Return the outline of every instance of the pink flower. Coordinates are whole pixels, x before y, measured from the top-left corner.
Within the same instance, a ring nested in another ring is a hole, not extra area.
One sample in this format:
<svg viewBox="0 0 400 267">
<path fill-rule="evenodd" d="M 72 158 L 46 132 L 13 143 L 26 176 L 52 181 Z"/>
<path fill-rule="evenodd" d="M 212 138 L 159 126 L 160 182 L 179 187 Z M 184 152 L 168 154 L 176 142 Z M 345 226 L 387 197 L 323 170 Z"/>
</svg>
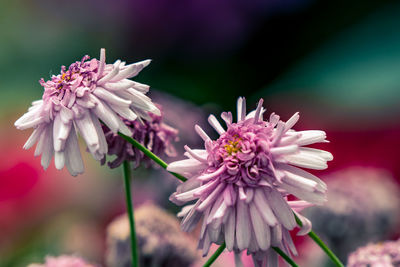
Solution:
<svg viewBox="0 0 400 267">
<path fill-rule="evenodd" d="M 117 114 L 132 121 L 140 117 L 147 119 L 150 112 L 160 116 L 160 111 L 145 94 L 146 94 L 150 87 L 127 79 L 135 76 L 150 63 L 150 59 L 129 65 L 118 60 L 113 64 L 105 64 L 105 50 L 101 48 L 100 60 L 92 59 L 88 56 L 84 56 L 82 60 L 71 64 L 69 68 L 62 66 L 60 75 L 53 76 L 46 83 L 42 78 L 39 83 L 45 88 L 42 100 L 34 101 L 26 114 L 15 122 L 15 126 L 21 130 L 33 127 L 35 130 L 23 147 L 28 149 L 37 143 L 35 156 L 42 155 L 41 163 L 45 170 L 49 165 L 54 153 L 56 169 L 62 169 L 65 164 L 70 173 L 74 176 L 83 172 L 84 168 L 77 140 L 76 131 L 82 136 L 86 143 L 90 152 L 96 160 L 101 160 L 108 151 L 106 140 L 100 124 L 100 120 L 114 132 L 120 132 L 131 136 L 131 132 Z"/>
<path fill-rule="evenodd" d="M 74 256 L 64 255 L 56 257 L 48 256 L 47 256 L 44 264 L 31 264 L 27 267 L 95 267 L 95 265 L 90 264 L 81 258 Z"/>
<path fill-rule="evenodd" d="M 319 142 L 325 142 L 326 134 L 322 131 L 295 131 L 291 129 L 299 118 L 298 112 L 286 122 L 280 121 L 277 115 L 271 114 L 269 121 L 263 121 L 262 98 L 259 102 L 257 109 L 246 116 L 245 98 L 238 98 L 238 123 L 233 123 L 231 112 L 223 112 L 221 116 L 228 126 L 226 131 L 212 114 L 208 121 L 221 136 L 214 141 L 198 126 L 194 127 L 205 143 L 205 149 L 191 149 L 185 146 L 188 159 L 174 162 L 169 165 L 168 170 L 187 176 L 189 180 L 178 187 L 177 191 L 171 197 L 171 201 L 179 205 L 195 200 L 195 204 L 184 207 L 179 215 L 184 217 L 182 223 L 183 230 L 188 231 L 192 230 L 203 216 L 203 222 L 200 236 L 199 247 L 207 254 L 211 243 L 221 244 L 224 240 L 228 250 L 238 252 L 245 250 L 253 254 L 255 262 L 275 261 L 267 258 L 271 253 L 269 247 L 276 246 L 287 252 L 295 252 L 289 233 L 296 225 L 292 209 L 297 210 L 315 204 L 322 204 L 326 198 L 326 185 L 320 179 L 298 167 L 317 169 L 327 169 L 327 161 L 332 160 L 332 155 L 328 152 L 303 146 Z M 311 230 L 311 223 L 298 214 L 303 221 L 304 227 L 299 234 L 304 234 Z M 293 195 L 301 200 L 288 203 L 286 196 Z"/>
<path fill-rule="evenodd" d="M 362 267 L 366 266 L 377 267 L 394 267 L 400 265 L 400 240 L 395 241 L 386 241 L 382 243 L 370 244 L 359 248 L 354 252 L 349 255 L 348 260 L 347 267 Z"/>
<path fill-rule="evenodd" d="M 159 156 L 165 154 L 168 156 L 176 156 L 176 151 L 171 141 L 176 141 L 178 137 L 177 138 L 178 131 L 167 124 L 163 123 L 163 117 L 152 114 L 150 114 L 148 120 L 141 121 L 137 120 L 133 121 L 121 118 L 125 124 L 130 130 L 133 138 L 155 154 Z M 109 155 L 116 155 L 116 158 L 112 162 L 108 162 L 109 168 L 115 168 L 121 165 L 125 159 L 134 163 L 134 167 L 138 167 L 142 163 L 148 166 L 155 163 L 142 152 L 117 134 L 111 131 L 107 126 L 103 125 L 103 129 L 109 149 L 108 152 Z M 101 163 L 105 163 L 106 159 L 105 157 Z"/>
</svg>

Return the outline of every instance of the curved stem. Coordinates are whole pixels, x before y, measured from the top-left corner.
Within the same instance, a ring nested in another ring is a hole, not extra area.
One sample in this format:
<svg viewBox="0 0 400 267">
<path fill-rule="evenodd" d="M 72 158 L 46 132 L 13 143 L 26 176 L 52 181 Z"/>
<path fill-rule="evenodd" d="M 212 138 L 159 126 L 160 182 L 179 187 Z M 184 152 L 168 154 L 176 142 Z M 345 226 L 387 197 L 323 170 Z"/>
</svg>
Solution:
<svg viewBox="0 0 400 267">
<path fill-rule="evenodd" d="M 277 247 L 272 247 L 272 249 L 276 252 L 288 263 L 292 266 L 295 267 L 299 267 L 299 265 L 297 265 L 295 261 L 292 259 L 279 248 Z"/>
<path fill-rule="evenodd" d="M 203 266 L 203 267 L 207 267 L 211 266 L 212 263 L 216 260 L 226 247 L 225 241 L 214 253 L 207 261 Z"/>
<path fill-rule="evenodd" d="M 121 133 L 118 133 L 121 137 L 144 153 L 147 156 L 163 168 L 166 169 L 168 166 L 168 164 L 161 159 L 134 139 Z M 173 172 L 169 172 L 184 183 L 187 179 L 181 175 Z"/>
<path fill-rule="evenodd" d="M 130 227 L 131 250 L 132 256 L 132 266 L 135 267 L 139 267 L 138 253 L 137 246 L 135 227 L 134 216 L 132 201 L 131 192 L 130 180 L 131 178 L 131 167 L 129 162 L 124 160 L 123 165 L 124 175 L 125 191 L 126 195 L 127 211 L 129 219 Z"/>
<path fill-rule="evenodd" d="M 328 256 L 336 266 L 340 267 L 344 267 L 343 263 L 339 260 L 339 259 L 329 248 L 318 236 L 317 234 L 316 234 L 312 231 L 311 230 L 308 234 L 308 235 Z M 303 225 L 301 221 L 295 213 L 294 215 L 297 223 L 300 227 Z"/>
<path fill-rule="evenodd" d="M 166 163 L 157 156 L 142 145 L 138 142 L 132 138 L 120 133 L 117 133 L 124 139 L 140 150 L 146 155 L 153 160 L 158 164 L 165 169 L 168 167 L 168 164 Z M 336 266 L 340 267 L 344 267 L 344 266 L 334 253 L 330 250 L 318 236 L 312 231 L 308 235 L 314 240 L 329 257 Z M 221 254 L 224 248 L 225 242 L 210 258 L 204 266 L 211 266 L 206 264 L 211 260 L 210 264 Z M 177 178 L 183 182 L 188 179 L 176 173 L 170 172 L 172 174 Z M 296 221 L 299 226 L 303 226 L 300 220 L 295 214 Z M 213 258 L 218 251 L 220 253 Z"/>
</svg>

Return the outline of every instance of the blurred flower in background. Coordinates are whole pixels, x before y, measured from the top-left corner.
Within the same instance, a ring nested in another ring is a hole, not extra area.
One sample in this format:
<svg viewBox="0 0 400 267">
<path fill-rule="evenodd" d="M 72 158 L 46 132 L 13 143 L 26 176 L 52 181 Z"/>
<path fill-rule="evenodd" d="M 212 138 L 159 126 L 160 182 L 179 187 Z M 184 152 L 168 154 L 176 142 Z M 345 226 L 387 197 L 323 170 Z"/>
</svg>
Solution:
<svg viewBox="0 0 400 267">
<path fill-rule="evenodd" d="M 44 264 L 31 264 L 27 266 L 29 267 L 96 267 L 96 265 L 93 265 L 88 263 L 83 259 L 75 256 L 63 255 L 62 256 L 54 257 L 50 256 L 46 257 L 45 262 Z"/>
<path fill-rule="evenodd" d="M 197 254 L 195 240 L 180 230 L 179 223 L 175 217 L 153 204 L 146 203 L 139 207 L 135 212 L 135 223 L 138 247 L 139 249 L 139 262 L 141 266 L 169 266 L 174 267 L 189 266 L 195 262 L 197 258 Z M 107 262 L 109 267 L 126 267 L 131 266 L 131 260 L 130 237 L 128 216 L 125 214 L 116 218 L 107 228 Z"/>
<path fill-rule="evenodd" d="M 395 234 L 399 234 L 398 230 L 400 219 L 400 188 L 391 174 L 385 170 L 373 168 L 359 167 L 351 167 L 325 176 L 324 178 L 328 186 L 328 202 L 323 206 L 310 208 L 306 213 L 313 223 L 313 227 L 316 232 L 321 234 L 328 242 L 334 252 L 344 261 L 349 253 L 358 247 L 364 245 L 369 242 L 374 242 L 391 237 Z"/>
<path fill-rule="evenodd" d="M 121 119 L 131 132 L 130 136 L 144 146 L 153 153 L 161 158 L 165 155 L 169 157 L 173 157 L 177 155 L 173 142 L 178 140 L 178 131 L 167 124 L 163 123 L 163 116 L 161 106 L 156 104 L 161 113 L 160 115 L 148 114 L 148 116 L 145 120 L 139 119 L 133 121 L 121 117 Z M 134 147 L 117 133 L 115 133 L 109 129 L 106 125 L 101 125 L 108 145 L 108 155 L 114 155 L 117 157 L 112 161 L 107 163 L 110 168 L 115 168 L 121 165 L 125 160 L 133 162 L 133 167 L 136 168 L 142 163 L 148 167 L 156 164 L 138 149 Z M 106 156 L 102 160 L 103 165 L 106 162 Z"/>
<path fill-rule="evenodd" d="M 400 240 L 395 241 L 386 241 L 378 243 L 372 244 L 372 243 L 358 249 L 349 255 L 347 265 L 349 267 L 363 267 L 367 266 L 376 267 L 396 267 L 400 266 Z"/>
</svg>

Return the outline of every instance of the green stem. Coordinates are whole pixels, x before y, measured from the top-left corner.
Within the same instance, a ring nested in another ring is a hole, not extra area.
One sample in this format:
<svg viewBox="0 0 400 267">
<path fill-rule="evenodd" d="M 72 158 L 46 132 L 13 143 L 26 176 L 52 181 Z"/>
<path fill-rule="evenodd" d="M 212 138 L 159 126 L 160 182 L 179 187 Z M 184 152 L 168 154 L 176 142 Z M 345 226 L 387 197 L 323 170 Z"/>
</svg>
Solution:
<svg viewBox="0 0 400 267">
<path fill-rule="evenodd" d="M 169 165 L 153 153 L 138 142 L 134 139 L 121 133 L 118 133 L 121 137 L 144 153 L 147 156 L 162 167 L 162 168 L 166 169 L 168 166 Z M 187 179 L 181 175 L 173 172 L 169 172 L 184 183 Z"/>
<path fill-rule="evenodd" d="M 158 164 L 165 169 L 168 167 L 168 164 L 166 163 L 134 139 L 123 134 L 119 133 L 119 135 L 127 141 L 140 150 L 146 155 L 153 160 Z M 344 267 L 344 266 L 334 253 L 330 250 L 316 234 L 312 230 L 308 235 L 313 239 L 330 258 L 336 266 L 340 267 Z M 225 247 L 225 242 L 211 257 L 204 266 L 211 266 L 206 264 L 211 264 L 222 252 Z M 172 174 L 176 177 L 183 182 L 188 179 L 176 173 L 170 172 Z M 300 220 L 295 214 L 296 221 L 299 226 L 303 226 Z"/>
<path fill-rule="evenodd" d="M 211 266 L 211 265 L 219 256 L 224 250 L 226 247 L 225 241 L 214 253 L 207 261 L 203 266 L 203 267 L 207 267 Z"/>
<path fill-rule="evenodd" d="M 318 236 L 317 234 L 316 234 L 312 231 L 311 230 L 308 234 L 309 237 L 324 251 L 336 266 L 340 267 L 344 267 L 343 263 L 337 257 Z M 294 215 L 297 223 L 300 227 L 303 225 L 301 221 L 295 213 Z"/>
<path fill-rule="evenodd" d="M 295 261 L 292 259 L 279 248 L 277 247 L 272 247 L 272 249 L 276 252 L 288 263 L 292 266 L 295 267 L 299 267 L 299 265 L 297 265 Z"/>
<path fill-rule="evenodd" d="M 131 192 L 130 180 L 131 178 L 131 167 L 129 162 L 124 160 L 123 164 L 124 176 L 125 190 L 126 196 L 127 210 L 129 219 L 130 227 L 131 251 L 132 255 L 132 266 L 135 267 L 139 267 L 138 251 L 137 246 L 135 227 L 134 216 L 132 201 Z"/>
</svg>

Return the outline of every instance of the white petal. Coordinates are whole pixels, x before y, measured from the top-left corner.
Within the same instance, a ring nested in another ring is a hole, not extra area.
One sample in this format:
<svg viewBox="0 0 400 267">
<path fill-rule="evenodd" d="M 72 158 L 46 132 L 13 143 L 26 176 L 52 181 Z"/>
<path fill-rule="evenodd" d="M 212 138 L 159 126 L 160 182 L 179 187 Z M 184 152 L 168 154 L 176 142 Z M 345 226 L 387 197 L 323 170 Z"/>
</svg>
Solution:
<svg viewBox="0 0 400 267">
<path fill-rule="evenodd" d="M 24 145 L 23 147 L 24 149 L 28 149 L 32 147 L 39 139 L 43 132 L 45 128 L 45 126 L 44 125 L 40 125 L 39 127 L 35 129 L 27 141 Z"/>
<path fill-rule="evenodd" d="M 297 122 L 299 119 L 299 112 L 296 112 L 285 124 L 284 132 L 285 130 L 285 132 L 292 128 Z"/>
<path fill-rule="evenodd" d="M 221 201 L 221 203 L 219 203 L 219 206 L 216 212 L 209 215 L 212 215 L 212 219 L 215 220 L 221 219 L 221 223 L 222 221 L 222 219 L 226 214 L 228 208 L 224 201 L 223 202 L 223 197 L 220 197 Z"/>
<path fill-rule="evenodd" d="M 303 151 L 301 151 L 297 154 L 289 155 L 287 155 L 281 158 L 284 160 L 276 160 L 279 162 L 286 162 L 292 165 L 298 166 L 299 167 L 320 170 L 326 169 L 328 167 L 326 161 L 320 157 L 310 156 L 310 154 Z"/>
<path fill-rule="evenodd" d="M 274 226 L 278 224 L 277 220 L 272 210 L 269 205 L 263 192 L 263 189 L 256 189 L 254 193 L 254 199 L 253 201 L 255 205 L 259 211 L 262 217 L 267 224 L 271 226 Z"/>
<path fill-rule="evenodd" d="M 298 255 L 297 251 L 290 234 L 289 231 L 285 230 L 283 232 L 283 239 L 285 244 L 288 249 L 288 251 L 286 252 L 289 256 L 289 249 L 293 255 L 296 256 Z"/>
<path fill-rule="evenodd" d="M 296 234 L 299 235 L 304 235 L 308 234 L 311 230 L 312 226 L 312 223 L 307 218 L 296 212 L 295 212 L 297 216 L 300 220 L 302 222 L 302 226 L 300 231 Z"/>
<path fill-rule="evenodd" d="M 299 199 L 307 201 L 311 203 L 318 204 L 316 205 L 323 204 L 326 200 L 326 194 L 323 193 L 318 191 L 313 192 L 309 192 L 301 189 L 297 187 L 292 186 L 285 183 L 279 184 L 281 188 L 285 189 L 288 193 L 293 195 L 299 198 Z"/>
<path fill-rule="evenodd" d="M 63 106 L 61 106 L 60 115 L 63 123 L 67 123 L 71 122 L 71 121 L 73 118 L 73 114 L 72 110 Z"/>
<path fill-rule="evenodd" d="M 66 160 L 66 164 L 67 168 L 71 174 L 71 175 L 75 176 L 84 172 L 84 168 L 82 159 L 81 154 L 79 148 L 77 137 L 74 130 L 74 132 L 70 134 L 66 142 L 65 153 Z"/>
<path fill-rule="evenodd" d="M 255 123 L 259 122 L 257 121 L 263 118 L 260 118 L 260 114 L 262 117 L 261 108 L 262 110 L 262 105 L 264 100 L 261 98 L 258 103 L 255 113 L 254 118 L 254 123 Z"/>
<path fill-rule="evenodd" d="M 131 87 L 138 91 L 144 94 L 146 94 L 149 90 L 150 86 L 148 85 L 137 82 L 134 82 L 134 85 Z"/>
<path fill-rule="evenodd" d="M 290 206 L 294 211 L 299 212 L 306 208 L 313 206 L 315 205 L 313 204 L 303 200 L 298 200 L 296 201 L 288 201 L 289 206 Z"/>
<path fill-rule="evenodd" d="M 143 61 L 142 61 L 125 66 L 116 76 L 111 79 L 111 81 L 117 81 L 122 79 L 131 78 L 137 75 L 142 69 L 150 64 L 151 60 L 145 60 Z"/>
<path fill-rule="evenodd" d="M 55 116 L 53 130 L 54 150 L 57 151 L 61 151 L 63 150 L 65 146 L 65 142 L 70 132 L 72 122 L 64 123 L 63 124 L 60 113 L 59 113 Z"/>
<path fill-rule="evenodd" d="M 181 210 L 177 215 L 177 217 L 183 217 L 187 215 L 194 206 L 194 204 L 192 205 L 188 205 L 184 206 Z"/>
<path fill-rule="evenodd" d="M 327 186 L 324 182 L 314 175 L 306 171 L 296 167 L 285 164 L 277 164 L 276 167 L 278 169 L 284 170 L 286 173 L 289 172 L 293 174 L 304 178 L 309 179 L 316 182 L 318 185 L 317 189 L 320 191 L 326 191 L 327 187 Z"/>
<path fill-rule="evenodd" d="M 81 136 L 82 136 L 86 143 L 90 151 L 93 152 L 97 149 L 99 149 L 99 140 L 98 135 L 89 112 L 87 110 L 84 114 L 84 116 L 80 119 L 75 120 L 76 125 Z"/>
<path fill-rule="evenodd" d="M 104 132 L 98 119 L 91 111 L 90 113 L 93 124 L 94 125 L 99 139 L 99 143 L 100 147 L 99 148 L 99 152 L 104 155 L 107 154 L 108 150 L 108 146 L 107 142 L 105 138 Z"/>
<path fill-rule="evenodd" d="M 216 202 L 214 201 L 218 198 L 217 197 L 221 195 L 220 193 L 225 189 L 225 185 L 224 183 L 220 183 L 201 203 L 198 207 L 197 210 L 199 211 L 203 211 L 212 204 Z M 221 196 L 222 201 L 223 200 L 223 196 Z M 209 221 L 208 223 L 210 223 Z"/>
<path fill-rule="evenodd" d="M 235 213 L 235 209 L 233 208 L 232 207 L 229 211 L 229 216 L 225 224 L 225 231 L 224 229 L 225 234 L 225 238 L 226 246 L 229 251 L 232 251 L 234 246 L 235 240 L 235 217 L 236 219 Z"/>
<path fill-rule="evenodd" d="M 247 249 L 250 243 L 251 233 L 251 227 L 250 229 L 251 223 L 249 217 L 248 208 L 244 201 L 237 201 L 237 206 L 236 227 L 236 239 L 237 245 L 239 250 L 242 250 Z"/>
<path fill-rule="evenodd" d="M 250 214 L 254 232 L 257 243 L 261 250 L 266 250 L 269 248 L 270 244 L 270 238 L 271 240 L 269 226 L 265 224 L 255 205 L 251 204 L 250 207 Z"/>
<path fill-rule="evenodd" d="M 280 146 L 286 146 L 296 144 L 297 146 L 297 142 L 299 138 L 300 140 L 301 134 L 296 132 L 297 133 L 292 134 L 292 133 L 289 135 L 285 134 L 281 139 L 279 143 Z"/>
<path fill-rule="evenodd" d="M 276 226 L 271 229 L 271 245 L 276 246 L 280 246 L 282 239 L 282 231 L 281 224 L 277 224 Z"/>
<path fill-rule="evenodd" d="M 247 187 L 246 190 L 246 202 L 248 205 L 251 201 L 252 202 L 254 195 L 254 189 L 249 187 Z"/>
<path fill-rule="evenodd" d="M 109 108 L 107 104 L 104 103 L 95 97 L 95 96 L 91 95 L 91 97 L 96 104 L 96 108 L 93 108 L 93 113 L 100 119 L 104 122 L 104 123 L 112 132 L 117 133 L 119 128 L 119 120 L 120 120 L 114 112 Z"/>
<path fill-rule="evenodd" d="M 52 131 L 53 125 L 51 122 L 50 124 L 43 126 L 45 127 L 43 131 L 39 137 L 39 139 L 35 149 L 34 156 L 38 156 L 42 154 L 45 146 L 49 142 L 50 138 L 53 140 L 53 136 Z M 53 143 L 51 143 L 51 147 L 53 148 Z M 49 136 L 50 135 L 52 136 Z"/>
<path fill-rule="evenodd" d="M 210 138 L 205 132 L 199 125 L 195 125 L 195 130 L 197 133 L 204 141 L 211 140 Z"/>
<path fill-rule="evenodd" d="M 195 205 L 186 216 L 182 222 L 181 225 L 182 230 L 186 232 L 188 232 L 192 231 L 198 222 L 201 218 L 202 217 L 202 213 L 198 212 L 196 209 L 200 202 L 200 200 L 198 200 Z"/>
<path fill-rule="evenodd" d="M 291 145 L 287 146 L 280 146 L 271 148 L 270 151 L 273 156 L 286 155 L 290 154 L 294 154 L 298 152 L 299 152 L 299 147 L 296 145 Z"/>
<path fill-rule="evenodd" d="M 183 192 L 175 195 L 175 197 L 177 200 L 185 202 L 193 200 L 199 198 L 199 193 L 203 192 L 206 190 L 211 189 L 217 185 L 217 181 L 212 181 L 201 186 L 193 189 L 189 191 Z M 202 203 L 202 202 L 201 200 L 198 205 L 199 207 Z"/>
<path fill-rule="evenodd" d="M 128 107 L 117 105 L 109 104 L 110 107 L 117 113 L 124 118 L 129 120 L 132 121 L 136 120 L 138 116 Z"/>
<path fill-rule="evenodd" d="M 209 173 L 204 173 L 197 177 L 197 179 L 201 181 L 206 182 L 220 175 L 225 172 L 226 168 L 226 166 L 224 165 L 217 170 L 213 172 Z"/>
<path fill-rule="evenodd" d="M 267 253 L 268 253 L 266 266 L 278 266 L 279 264 L 278 252 L 277 254 L 274 250 L 270 249 Z"/>
<path fill-rule="evenodd" d="M 237 194 L 235 190 L 232 185 L 233 184 L 228 184 L 226 187 L 226 188 L 223 193 L 225 203 L 229 206 L 231 206 L 235 205 L 237 196 Z"/>
<path fill-rule="evenodd" d="M 271 141 L 272 145 L 279 144 L 279 142 L 281 139 L 284 133 L 284 129 L 285 125 L 282 121 L 279 121 L 277 124 L 276 128 L 273 134 L 274 134 L 273 140 Z"/>
<path fill-rule="evenodd" d="M 122 80 L 117 82 L 109 82 L 104 84 L 103 87 L 108 90 L 115 91 L 121 90 L 125 90 L 132 87 L 136 84 L 135 82 L 127 79 Z"/>
<path fill-rule="evenodd" d="M 107 90 L 100 87 L 97 87 L 93 92 L 93 94 L 107 102 L 117 106 L 121 106 L 128 107 L 131 103 L 131 101 L 124 99 L 114 94 Z"/>
<path fill-rule="evenodd" d="M 246 201 L 247 197 L 242 186 L 240 186 L 238 191 L 239 195 L 239 199 L 243 201 Z"/>
<path fill-rule="evenodd" d="M 296 226 L 296 222 L 294 217 L 293 212 L 287 203 L 283 198 L 281 194 L 276 191 L 276 190 L 273 189 L 271 190 L 265 194 L 270 205 L 276 217 L 277 217 L 279 222 L 283 224 L 283 225 L 286 229 L 291 230 Z"/>
<path fill-rule="evenodd" d="M 333 155 L 329 152 L 323 150 L 311 148 L 305 147 L 301 147 L 300 150 L 301 153 L 303 153 L 303 155 L 307 155 L 311 156 L 318 157 L 326 161 L 330 161 L 333 160 Z"/>
<path fill-rule="evenodd" d="M 103 84 L 107 82 L 117 75 L 119 71 L 119 66 L 121 62 L 122 61 L 118 60 L 114 63 L 113 68 L 107 75 L 106 75 L 99 80 L 98 79 L 97 84 L 101 86 Z"/>
<path fill-rule="evenodd" d="M 298 188 L 309 192 L 313 192 L 317 190 L 317 188 L 318 184 L 314 181 L 295 174 L 290 172 L 285 172 L 284 170 L 283 174 L 285 175 L 281 178 L 281 181 L 287 184 Z"/>
<path fill-rule="evenodd" d="M 185 145 L 184 148 L 187 152 L 187 155 L 191 158 L 195 159 L 201 162 L 205 163 L 207 162 L 207 158 L 208 154 L 206 150 L 200 150 L 203 152 L 200 154 L 196 152 L 199 150 L 191 150 L 189 146 Z M 185 154 L 186 156 L 186 153 Z"/>
<path fill-rule="evenodd" d="M 222 112 L 221 117 L 225 122 L 228 126 L 229 125 L 231 124 L 233 119 L 232 114 L 231 112 Z"/>
<path fill-rule="evenodd" d="M 220 135 L 224 133 L 225 131 L 218 121 L 214 115 L 211 115 L 208 117 L 208 121 L 210 124 Z"/>
<path fill-rule="evenodd" d="M 194 159 L 184 159 L 186 160 L 177 161 L 170 163 L 167 168 L 168 171 L 177 173 L 182 174 L 187 172 L 190 173 L 195 173 L 204 169 L 206 165 Z"/>
<path fill-rule="evenodd" d="M 55 167 L 59 170 L 60 170 L 64 167 L 65 163 L 65 155 L 63 151 L 56 151 L 55 154 Z"/>
<path fill-rule="evenodd" d="M 326 138 L 326 134 L 324 131 L 314 130 L 310 130 L 306 131 L 302 131 L 296 132 L 301 134 L 301 136 L 297 142 L 296 142 L 299 146 L 303 146 L 316 143 L 323 142 L 324 142 Z"/>
<path fill-rule="evenodd" d="M 244 97 L 239 97 L 237 101 L 237 120 L 238 122 L 245 119 L 246 115 L 246 101 Z"/>
<path fill-rule="evenodd" d="M 38 148 L 40 143 L 42 143 L 41 152 L 42 155 L 41 160 L 41 164 L 45 170 L 47 169 L 50 163 L 54 153 L 53 144 L 52 124 L 45 129 L 43 135 L 42 133 L 43 139 L 39 140 L 39 142 L 37 146 L 37 150 Z"/>
<path fill-rule="evenodd" d="M 99 63 L 98 76 L 99 77 L 101 76 L 104 70 L 105 64 L 105 57 L 106 59 L 105 53 L 105 49 L 103 48 L 101 48 L 100 53 L 100 59 Z"/>
<path fill-rule="evenodd" d="M 153 113 L 158 116 L 162 115 L 161 114 L 160 110 L 152 103 L 151 99 L 142 93 L 132 88 L 130 88 L 125 91 L 117 91 L 116 93 L 124 98 L 128 99 L 132 101 L 132 106 L 138 109 L 139 109 Z"/>
<path fill-rule="evenodd" d="M 23 130 L 34 127 L 38 125 L 43 122 L 44 122 L 44 118 L 39 115 L 39 113 L 35 112 L 27 112 L 29 113 L 25 113 L 20 119 L 18 119 L 14 124 L 18 130 Z"/>
</svg>

